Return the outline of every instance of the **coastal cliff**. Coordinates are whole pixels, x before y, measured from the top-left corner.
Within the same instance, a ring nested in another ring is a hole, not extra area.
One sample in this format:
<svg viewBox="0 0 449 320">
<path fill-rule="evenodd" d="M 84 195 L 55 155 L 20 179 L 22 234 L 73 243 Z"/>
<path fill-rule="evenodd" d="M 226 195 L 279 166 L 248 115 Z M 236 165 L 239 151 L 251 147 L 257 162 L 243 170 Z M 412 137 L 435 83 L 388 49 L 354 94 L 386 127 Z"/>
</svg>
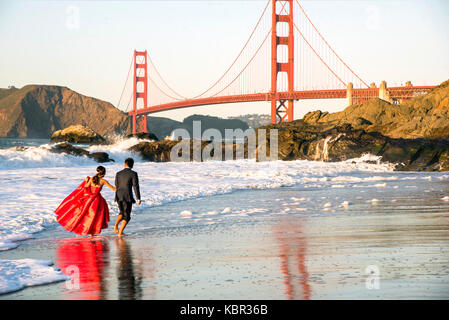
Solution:
<svg viewBox="0 0 449 320">
<path fill-rule="evenodd" d="M 20 89 L 13 88 L 9 89 L 1 89 L 0 94 L 0 137 L 29 138 L 50 138 L 53 132 L 74 125 L 82 125 L 90 128 L 101 135 L 120 133 L 130 133 L 130 122 L 127 114 L 119 110 L 107 102 L 80 94 L 66 87 L 45 85 L 27 85 Z"/>
<path fill-rule="evenodd" d="M 105 138 L 116 134 L 126 136 L 131 133 L 131 123 L 128 115 L 107 102 L 80 94 L 66 87 L 46 85 L 28 85 L 18 89 L 13 87 L 8 89 L 0 88 L 0 137 L 21 138 L 50 138 L 53 132 L 77 125 L 88 127 Z M 210 128 L 218 129 L 224 135 L 224 129 L 241 129 L 245 131 L 248 127 L 247 123 L 237 119 L 224 119 L 216 117 L 200 115 L 193 115 L 185 118 L 182 122 L 162 117 L 148 116 L 148 127 L 155 136 L 162 140 L 174 130 L 179 128 L 187 130 L 193 138 L 193 121 L 201 121 L 201 133 Z"/>
</svg>

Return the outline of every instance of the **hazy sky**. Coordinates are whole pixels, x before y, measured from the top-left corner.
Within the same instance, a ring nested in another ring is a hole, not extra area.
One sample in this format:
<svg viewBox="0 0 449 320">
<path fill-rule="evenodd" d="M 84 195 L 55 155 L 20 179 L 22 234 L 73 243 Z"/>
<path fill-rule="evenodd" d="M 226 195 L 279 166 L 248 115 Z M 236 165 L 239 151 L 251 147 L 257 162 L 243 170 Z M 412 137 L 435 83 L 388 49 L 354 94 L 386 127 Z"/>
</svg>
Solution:
<svg viewBox="0 0 449 320">
<path fill-rule="evenodd" d="M 0 88 L 12 85 L 19 87 L 29 84 L 52 84 L 66 86 L 78 92 L 117 104 L 129 67 L 133 50 L 148 50 L 159 69 L 176 90 L 189 95 L 199 92 L 220 76 L 242 47 L 266 4 L 266 0 L 192 1 L 19 1 L 0 0 Z M 317 27 L 343 59 L 368 82 L 386 81 L 392 85 L 410 80 L 416 85 L 435 85 L 449 78 L 449 0 L 332 1 L 302 0 L 302 4 Z M 269 113 L 269 103 L 222 105 L 185 109 L 155 114 L 180 119 L 194 113 L 225 116 L 249 113 Z M 343 109 L 344 100 L 331 101 L 308 101 L 296 103 L 295 117 L 299 117 L 308 111 L 319 109 L 333 111 Z"/>
</svg>

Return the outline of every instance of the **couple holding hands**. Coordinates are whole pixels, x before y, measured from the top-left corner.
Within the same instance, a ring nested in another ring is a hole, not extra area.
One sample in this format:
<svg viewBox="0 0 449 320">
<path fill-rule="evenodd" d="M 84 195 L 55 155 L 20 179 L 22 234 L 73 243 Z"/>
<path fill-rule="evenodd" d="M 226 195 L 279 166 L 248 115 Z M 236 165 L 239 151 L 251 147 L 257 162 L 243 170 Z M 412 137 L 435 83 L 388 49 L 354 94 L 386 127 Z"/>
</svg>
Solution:
<svg viewBox="0 0 449 320">
<path fill-rule="evenodd" d="M 135 162 L 131 157 L 125 160 L 125 168 L 116 174 L 115 183 L 115 187 L 105 180 L 106 170 L 103 166 L 97 167 L 97 174 L 92 177 L 88 177 L 67 197 L 62 202 L 56 210 L 57 220 L 66 230 L 77 234 L 94 236 L 100 234 L 102 229 L 107 229 L 109 220 L 109 208 L 106 200 L 102 197 L 101 192 L 104 185 L 115 191 L 115 200 L 118 204 L 119 212 L 114 228 L 114 232 L 120 236 L 124 235 L 123 231 L 131 219 L 132 204 L 136 202 L 133 196 L 132 191 L 133 188 L 137 200 L 137 204 L 141 205 L 140 189 L 139 185 L 138 174 L 132 170 Z"/>
</svg>

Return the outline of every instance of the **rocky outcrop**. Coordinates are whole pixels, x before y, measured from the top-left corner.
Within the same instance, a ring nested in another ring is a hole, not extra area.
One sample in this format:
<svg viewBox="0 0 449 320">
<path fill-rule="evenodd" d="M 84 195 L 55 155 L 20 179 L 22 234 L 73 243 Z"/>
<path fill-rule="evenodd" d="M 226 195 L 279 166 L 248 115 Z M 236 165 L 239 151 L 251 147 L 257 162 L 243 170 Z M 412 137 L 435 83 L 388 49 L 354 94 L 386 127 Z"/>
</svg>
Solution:
<svg viewBox="0 0 449 320">
<path fill-rule="evenodd" d="M 394 164 L 396 170 L 409 171 L 449 171 L 449 141 L 438 139 L 396 139 L 388 137 L 376 132 L 368 132 L 362 129 L 355 129 L 349 124 L 326 129 L 321 126 L 313 126 L 301 120 L 294 122 L 267 126 L 260 129 L 266 129 L 266 152 L 268 157 L 270 153 L 270 129 L 278 129 L 278 160 L 344 161 L 357 158 L 369 154 L 379 157 L 380 161 Z M 225 160 L 226 148 L 229 148 L 228 152 L 236 159 L 237 143 L 217 145 L 222 148 L 221 156 L 214 158 L 214 149 L 211 141 L 195 141 L 200 143 L 201 156 L 194 159 L 193 146 L 194 140 L 183 140 L 177 141 L 166 140 L 157 142 L 142 142 L 128 149 L 148 161 L 161 162 L 173 161 L 171 154 L 173 147 L 177 146 L 178 158 L 182 156 L 181 150 L 190 150 L 190 155 L 183 158 L 187 161 L 204 161 L 202 155 L 206 154 L 208 159 Z M 248 158 L 248 148 L 246 143 L 242 146 L 244 158 Z M 256 154 L 256 159 L 260 160 L 260 154 Z M 181 142 L 184 146 L 177 145 Z M 257 150 L 262 150 L 260 145 Z"/>
<path fill-rule="evenodd" d="M 143 159 L 147 161 L 159 162 L 180 161 L 179 158 L 183 161 L 199 161 L 212 160 L 228 160 L 248 158 L 248 151 L 246 145 L 243 144 L 238 146 L 236 143 L 219 143 L 215 144 L 211 141 L 203 141 L 191 139 L 187 140 L 179 140 L 177 141 L 167 140 L 156 142 L 142 142 L 130 148 L 129 151 L 136 153 Z M 177 159 L 175 160 L 171 158 L 172 149 L 176 146 Z M 197 149 L 202 151 L 195 155 L 194 148 L 194 142 Z M 183 155 L 183 151 L 186 151 L 189 150 L 189 154 Z M 218 153 L 216 154 L 215 148 L 219 149 Z"/>
<path fill-rule="evenodd" d="M 147 161 L 158 162 L 165 162 L 174 161 L 171 158 L 171 152 L 173 147 L 179 144 L 190 144 L 184 146 L 180 145 L 178 146 L 179 150 L 177 154 L 180 159 L 183 155 L 181 150 L 190 150 L 191 152 L 187 155 L 185 155 L 185 159 L 189 159 L 189 161 L 194 161 L 193 142 L 195 140 L 189 139 L 191 140 L 176 140 L 178 141 L 167 140 L 155 142 L 142 142 L 130 148 L 129 151 L 133 152 L 137 154 L 143 159 Z M 210 144 L 210 141 L 197 141 L 199 144 L 202 152 L 206 146 Z M 211 156 L 213 156 L 213 151 L 211 151 Z"/>
<path fill-rule="evenodd" d="M 108 153 L 104 152 L 94 152 L 89 154 L 86 156 L 93 159 L 97 162 L 100 163 L 111 162 L 115 162 L 114 160 L 109 157 Z"/>
<path fill-rule="evenodd" d="M 396 139 L 388 137 L 376 132 L 368 132 L 362 129 L 355 129 L 349 124 L 334 127 L 330 129 L 311 125 L 302 120 L 294 122 L 263 127 L 265 129 L 278 129 L 278 156 L 280 160 L 305 160 L 328 161 L 343 161 L 360 157 L 366 154 L 370 154 L 380 157 L 381 161 L 395 164 L 395 170 L 412 171 L 449 171 L 449 141 L 438 139 Z M 267 130 L 267 149 L 269 153 L 270 132 Z"/>
<path fill-rule="evenodd" d="M 311 112 L 305 115 L 303 119 L 305 123 L 312 125 L 317 125 L 329 129 L 333 127 L 346 124 L 350 124 L 356 129 L 362 129 L 368 132 L 378 132 L 385 136 L 392 138 L 417 139 L 417 138 L 432 139 L 449 139 L 449 81 L 446 81 L 425 95 L 416 97 L 404 102 L 400 105 L 394 104 L 378 99 L 371 100 L 360 105 L 351 106 L 340 112 L 334 113 L 330 113 L 318 111 Z"/>
<path fill-rule="evenodd" d="M 56 131 L 52 134 L 51 138 L 51 142 L 68 142 L 72 143 L 93 144 L 101 144 L 106 142 L 105 138 L 100 135 L 91 129 L 80 125 L 75 125 L 64 129 Z"/>
<path fill-rule="evenodd" d="M 64 142 L 64 143 L 57 144 L 50 149 L 49 151 L 55 153 L 63 153 L 75 156 L 85 156 L 93 159 L 97 162 L 101 163 L 110 162 L 114 162 L 114 160 L 110 158 L 108 154 L 104 152 L 97 152 L 91 153 L 84 149 L 75 147 L 68 143 Z"/>
<path fill-rule="evenodd" d="M 63 143 L 57 144 L 50 149 L 51 152 L 56 153 L 63 153 L 76 156 L 88 156 L 89 152 L 86 150 L 72 146 L 71 144 L 67 143 Z"/>
<path fill-rule="evenodd" d="M 0 137 L 39 138 L 50 138 L 53 132 L 74 125 L 81 125 L 86 126 L 103 136 L 109 133 L 118 133 L 123 134 L 130 133 L 130 122 L 127 114 L 117 109 L 110 103 L 80 94 L 66 87 L 43 85 L 29 85 L 19 89 L 1 89 L 0 94 Z"/>
<path fill-rule="evenodd" d="M 179 142 L 177 141 L 164 140 L 159 142 L 141 142 L 138 144 L 133 146 L 128 150 L 138 154 L 143 160 L 155 162 L 167 162 L 171 161 L 170 156 L 171 148 Z"/>
<path fill-rule="evenodd" d="M 262 127 L 266 129 L 278 129 L 278 154 L 280 160 L 294 160 L 298 159 L 326 161 L 341 161 L 359 157 L 365 154 L 371 154 L 381 157 L 381 161 L 394 163 L 396 170 L 421 171 L 449 171 L 449 81 L 446 81 L 424 96 L 416 97 L 399 105 L 389 103 L 379 99 L 371 100 L 361 105 L 348 107 L 342 112 L 332 113 L 317 111 L 307 113 L 303 119 L 287 123 Z M 267 130 L 267 149 L 269 149 L 270 136 Z"/>
<path fill-rule="evenodd" d="M 150 140 L 157 141 L 159 140 L 157 136 L 154 134 L 150 132 L 146 133 L 143 133 L 131 134 L 127 136 L 127 138 L 131 138 L 134 137 L 138 139 L 145 140 Z"/>
</svg>

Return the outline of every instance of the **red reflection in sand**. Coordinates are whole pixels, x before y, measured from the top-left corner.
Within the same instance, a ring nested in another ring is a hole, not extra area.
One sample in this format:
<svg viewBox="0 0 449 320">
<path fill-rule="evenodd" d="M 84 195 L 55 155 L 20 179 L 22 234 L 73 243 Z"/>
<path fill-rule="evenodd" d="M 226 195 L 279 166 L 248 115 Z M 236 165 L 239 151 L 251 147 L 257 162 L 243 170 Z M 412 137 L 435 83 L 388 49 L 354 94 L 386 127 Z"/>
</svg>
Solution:
<svg viewBox="0 0 449 320">
<path fill-rule="evenodd" d="M 309 276 L 306 266 L 306 254 L 307 244 L 306 239 L 302 231 L 302 227 L 300 220 L 286 219 L 281 221 L 275 228 L 274 232 L 279 244 L 279 255 L 281 262 L 281 271 L 284 276 L 285 292 L 286 298 L 290 300 L 295 299 L 310 299 L 311 293 L 311 288 L 308 282 Z"/>
<path fill-rule="evenodd" d="M 95 300 L 106 298 L 106 286 L 104 281 L 105 275 L 105 270 L 108 264 L 109 246 L 106 240 L 99 238 L 76 238 L 74 239 L 65 239 L 61 241 L 57 250 L 57 266 L 61 268 L 62 272 L 72 277 L 72 281 L 66 284 L 68 291 L 66 291 L 66 299 Z"/>
</svg>

